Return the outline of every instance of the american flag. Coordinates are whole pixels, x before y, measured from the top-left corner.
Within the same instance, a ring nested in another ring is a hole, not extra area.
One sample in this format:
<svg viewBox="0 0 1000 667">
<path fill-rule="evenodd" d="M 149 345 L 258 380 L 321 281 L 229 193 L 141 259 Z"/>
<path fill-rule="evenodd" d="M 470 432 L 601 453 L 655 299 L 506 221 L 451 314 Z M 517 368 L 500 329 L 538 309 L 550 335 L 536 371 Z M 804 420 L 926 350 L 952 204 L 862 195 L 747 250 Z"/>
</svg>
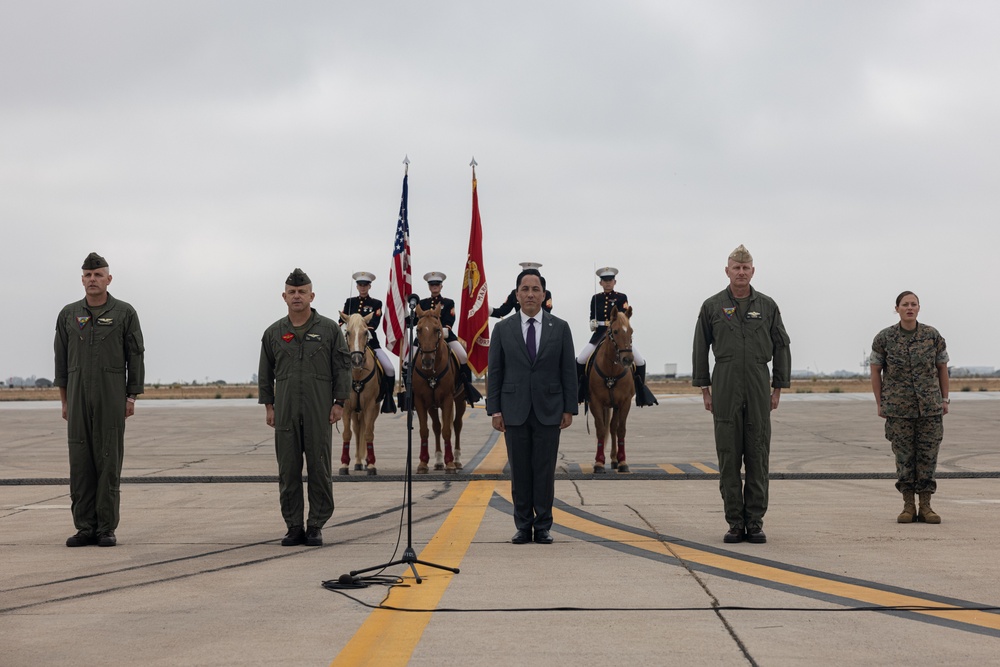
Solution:
<svg viewBox="0 0 1000 667">
<path fill-rule="evenodd" d="M 383 327 L 386 337 L 386 346 L 394 354 L 403 359 L 406 355 L 408 343 L 405 336 L 406 328 L 405 320 L 408 314 L 407 297 L 413 292 L 412 285 L 409 233 L 407 209 L 408 188 L 407 184 L 408 174 L 404 173 L 401 201 L 393 250 L 392 264 L 390 272 L 389 285 L 386 301 L 386 316 L 383 321 Z"/>
</svg>

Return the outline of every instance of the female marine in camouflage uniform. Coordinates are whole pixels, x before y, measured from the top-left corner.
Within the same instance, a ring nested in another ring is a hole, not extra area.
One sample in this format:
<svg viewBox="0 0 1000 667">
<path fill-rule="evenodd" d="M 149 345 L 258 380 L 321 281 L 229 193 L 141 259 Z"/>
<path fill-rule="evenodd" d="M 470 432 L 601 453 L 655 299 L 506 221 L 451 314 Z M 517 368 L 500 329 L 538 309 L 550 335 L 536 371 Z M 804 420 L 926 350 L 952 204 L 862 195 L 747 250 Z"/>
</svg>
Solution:
<svg viewBox="0 0 1000 667">
<path fill-rule="evenodd" d="M 872 386 L 880 417 L 886 418 L 885 433 L 895 455 L 897 475 L 896 488 L 903 494 L 904 508 L 897 518 L 900 523 L 919 521 L 938 524 L 942 518 L 930 507 L 930 496 L 937 490 L 934 476 L 940 444 L 943 438 L 943 417 L 949 410 L 948 356 L 944 339 L 937 330 L 916 321 L 920 307 L 918 298 L 913 292 L 902 292 L 895 301 L 900 322 L 879 332 L 873 341 L 870 361 Z M 919 513 L 914 505 L 914 494 L 919 496 Z"/>
</svg>

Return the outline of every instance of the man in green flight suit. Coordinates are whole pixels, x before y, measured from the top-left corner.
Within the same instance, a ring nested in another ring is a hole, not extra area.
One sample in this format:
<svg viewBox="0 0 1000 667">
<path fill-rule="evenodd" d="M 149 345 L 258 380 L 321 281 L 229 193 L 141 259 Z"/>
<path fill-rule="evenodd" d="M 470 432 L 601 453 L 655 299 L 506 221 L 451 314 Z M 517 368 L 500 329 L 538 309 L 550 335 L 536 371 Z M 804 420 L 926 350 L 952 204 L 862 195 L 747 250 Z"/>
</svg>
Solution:
<svg viewBox="0 0 1000 667">
<path fill-rule="evenodd" d="M 778 408 L 781 389 L 789 387 L 791 362 L 789 342 L 777 304 L 769 297 L 753 289 L 749 284 L 755 270 L 750 252 L 742 244 L 730 254 L 725 272 L 730 281 L 729 287 L 706 300 L 699 313 L 693 344 L 693 385 L 702 388 L 704 406 L 713 416 L 720 475 L 720 489 L 730 530 L 723 536 L 726 543 L 748 542 L 763 543 L 767 540 L 762 528 L 768 501 L 768 475 L 771 428 L 769 412 Z M 708 358 L 709 347 L 714 353 L 715 364 L 710 377 Z M 773 381 L 766 365 L 773 360 Z M 741 479 L 741 467 L 745 468 L 745 485 Z"/>
<path fill-rule="evenodd" d="M 55 359 L 55 385 L 59 387 L 63 419 L 68 422 L 68 436 L 72 514 L 78 532 L 66 540 L 67 547 L 94 545 L 111 548 L 117 544 L 115 532 L 119 524 L 120 480 L 123 459 L 125 420 L 134 414 L 135 397 L 144 391 L 144 344 L 138 316 L 132 306 L 108 294 L 108 286 L 112 280 L 107 261 L 96 253 L 90 253 L 82 265 L 82 280 L 86 298 L 64 307 L 58 316 L 54 343 Z"/>
<path fill-rule="evenodd" d="M 282 541 L 282 546 L 322 546 L 322 528 L 334 512 L 331 465 L 332 443 L 332 425 L 341 419 L 344 405 L 350 389 L 350 354 L 341 329 L 333 320 L 322 316 L 310 306 L 315 297 L 310 278 L 297 267 L 287 278 L 283 295 L 289 314 L 271 325 L 263 334 L 258 376 L 259 402 L 266 407 L 266 423 L 275 429 L 275 445 L 279 474 L 279 491 L 281 511 L 288 530 Z M 303 527 L 304 503 L 302 481 L 303 456 L 307 465 L 309 510 L 307 523 Z"/>
</svg>

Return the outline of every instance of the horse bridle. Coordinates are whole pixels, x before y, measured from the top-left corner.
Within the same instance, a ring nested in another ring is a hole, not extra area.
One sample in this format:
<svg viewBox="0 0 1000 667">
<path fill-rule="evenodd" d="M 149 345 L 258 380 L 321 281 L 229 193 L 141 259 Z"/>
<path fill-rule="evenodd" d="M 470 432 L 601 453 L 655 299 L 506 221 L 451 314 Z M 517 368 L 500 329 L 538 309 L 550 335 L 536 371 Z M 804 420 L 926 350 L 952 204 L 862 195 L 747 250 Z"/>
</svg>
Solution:
<svg viewBox="0 0 1000 667">
<path fill-rule="evenodd" d="M 352 365 L 352 369 L 363 369 L 365 362 L 366 353 L 368 349 L 367 344 L 370 335 L 366 329 L 365 334 L 365 340 L 360 351 L 352 351 L 350 354 Z"/>
<path fill-rule="evenodd" d="M 351 389 L 356 394 L 355 405 L 355 412 L 362 413 L 361 396 L 368 383 L 377 375 L 379 366 L 377 360 L 374 359 L 374 352 L 366 347 L 363 351 L 351 352 L 352 366 L 352 378 Z M 358 370 L 364 372 L 364 363 L 370 351 L 374 362 L 371 369 L 365 377 L 361 378 L 357 377 Z M 356 363 L 359 358 L 361 363 Z"/>
<path fill-rule="evenodd" d="M 616 353 L 616 363 L 624 368 L 624 365 L 621 361 L 621 353 L 630 353 L 633 351 L 631 347 L 624 349 L 619 347 L 613 333 L 613 328 L 609 323 L 608 330 L 606 337 L 611 341 Z"/>
<path fill-rule="evenodd" d="M 434 364 L 432 367 L 436 366 L 436 362 L 438 357 L 439 351 L 441 347 L 440 342 L 443 337 L 443 332 L 439 330 L 437 338 L 438 342 L 432 350 L 424 350 L 418 339 L 417 344 L 417 351 L 422 360 L 426 355 L 433 355 L 434 360 Z"/>
</svg>

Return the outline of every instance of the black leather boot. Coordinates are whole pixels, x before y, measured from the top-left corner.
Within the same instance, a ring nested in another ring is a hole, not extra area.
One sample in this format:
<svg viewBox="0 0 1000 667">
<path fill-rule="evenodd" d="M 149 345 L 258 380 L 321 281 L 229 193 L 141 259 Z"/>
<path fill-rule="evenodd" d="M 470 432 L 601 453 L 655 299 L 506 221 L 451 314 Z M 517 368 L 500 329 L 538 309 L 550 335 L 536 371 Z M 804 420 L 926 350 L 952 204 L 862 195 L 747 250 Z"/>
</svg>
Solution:
<svg viewBox="0 0 1000 667">
<path fill-rule="evenodd" d="M 633 367 L 633 373 L 636 392 L 635 396 L 636 406 L 641 407 L 659 405 L 655 397 L 645 384 L 646 364 Z"/>
<path fill-rule="evenodd" d="M 397 411 L 395 403 L 393 399 L 393 393 L 395 382 L 394 376 L 383 375 L 382 380 L 382 384 L 381 388 L 382 400 L 381 413 L 396 413 Z"/>
<path fill-rule="evenodd" d="M 461 366 L 460 374 L 464 385 L 466 399 L 470 406 L 474 406 L 476 402 L 482 399 L 482 395 L 475 387 L 472 383 L 471 368 L 466 364 Z"/>
</svg>

